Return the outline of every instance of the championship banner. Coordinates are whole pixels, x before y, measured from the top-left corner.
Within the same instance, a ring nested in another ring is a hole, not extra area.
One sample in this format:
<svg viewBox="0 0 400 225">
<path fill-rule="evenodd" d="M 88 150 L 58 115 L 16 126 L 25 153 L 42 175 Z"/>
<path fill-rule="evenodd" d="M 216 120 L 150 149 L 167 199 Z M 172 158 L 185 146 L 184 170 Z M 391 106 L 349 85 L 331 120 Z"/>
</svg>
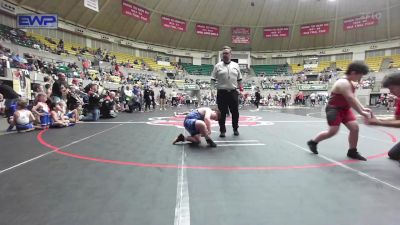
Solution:
<svg viewBox="0 0 400 225">
<path fill-rule="evenodd" d="M 264 38 L 273 38 L 288 37 L 289 35 L 289 27 L 267 27 L 265 28 L 264 29 Z"/>
<path fill-rule="evenodd" d="M 162 16 L 161 17 L 161 22 L 162 26 L 166 28 L 175 30 L 179 31 L 186 32 L 186 21 L 180 20 L 172 17 Z"/>
<path fill-rule="evenodd" d="M 31 90 L 30 85 L 31 87 L 29 72 L 28 70 L 12 70 L 13 80 L 13 90 L 18 93 L 21 97 L 26 99 L 31 100 L 31 98 L 30 94 Z"/>
<path fill-rule="evenodd" d="M 84 6 L 97 12 L 99 12 L 99 7 L 98 0 L 84 0 Z"/>
<path fill-rule="evenodd" d="M 124 0 L 122 0 L 122 14 L 128 16 L 132 17 L 136 19 L 141 20 L 147 23 L 150 22 L 150 11 L 146 9 L 131 3 Z"/>
<path fill-rule="evenodd" d="M 300 29 L 300 32 L 302 36 L 315 35 L 324 34 L 329 32 L 329 24 L 327 21 L 326 23 L 322 23 L 312 24 L 302 25 Z"/>
<path fill-rule="evenodd" d="M 382 13 L 374 12 L 375 13 L 371 13 L 354 17 L 349 18 L 345 18 L 343 21 L 343 29 L 347 31 L 348 30 L 356 29 L 371 26 L 377 26 L 382 16 Z"/>
<path fill-rule="evenodd" d="M 197 23 L 195 28 L 196 30 L 196 34 L 208 36 L 217 37 L 219 36 L 219 27 L 217 26 L 205 24 L 201 24 Z"/>
<path fill-rule="evenodd" d="M 232 37 L 231 35 L 232 43 L 235 44 L 250 44 L 251 40 L 250 33 L 250 28 L 242 27 L 233 27 L 232 30 Z"/>
</svg>

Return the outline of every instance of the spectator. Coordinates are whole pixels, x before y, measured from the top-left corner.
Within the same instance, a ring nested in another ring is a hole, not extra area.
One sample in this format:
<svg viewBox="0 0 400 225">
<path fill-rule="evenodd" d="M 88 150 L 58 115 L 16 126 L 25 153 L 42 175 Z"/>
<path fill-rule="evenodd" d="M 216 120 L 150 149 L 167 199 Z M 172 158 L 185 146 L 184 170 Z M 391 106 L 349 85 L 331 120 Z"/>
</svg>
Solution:
<svg viewBox="0 0 400 225">
<path fill-rule="evenodd" d="M 165 89 L 163 86 L 160 90 L 160 110 L 166 110 L 165 106 L 166 102 L 166 94 Z"/>
<path fill-rule="evenodd" d="M 171 93 L 171 106 L 176 106 L 180 103 L 178 103 L 178 99 L 177 94 L 174 89 L 173 89 Z"/>
<path fill-rule="evenodd" d="M 151 103 L 153 107 L 153 110 L 155 110 L 156 105 L 155 100 L 155 96 L 154 92 L 152 88 L 149 89 L 150 92 L 149 95 L 150 93 Z"/>
<path fill-rule="evenodd" d="M 0 94 L 2 94 L 5 99 L 4 103 L 5 107 L 5 113 L 8 119 L 8 121 L 10 124 L 10 125 L 7 130 L 7 131 L 11 131 L 12 130 L 14 126 L 10 121 L 15 111 L 16 103 L 20 95 L 14 91 L 12 87 L 1 82 L 0 80 Z"/>
<path fill-rule="evenodd" d="M 52 101 L 55 103 L 59 102 L 62 98 L 63 94 L 63 88 L 64 90 L 67 86 L 66 77 L 64 73 L 59 73 L 58 76 L 58 80 L 54 82 L 53 86 L 52 87 L 51 98 L 52 96 Z"/>
<path fill-rule="evenodd" d="M 61 106 L 63 118 L 71 124 L 75 124 L 79 122 L 79 113 L 77 108 L 68 108 L 68 107 L 65 101 L 64 102 L 63 100 L 59 102 L 60 106 Z"/>
<path fill-rule="evenodd" d="M 256 106 L 258 112 L 259 109 L 259 106 L 261 98 L 260 90 L 258 86 L 256 89 L 255 96 L 255 100 L 254 102 Z"/>
<path fill-rule="evenodd" d="M 110 92 L 104 99 L 102 103 L 102 105 L 100 109 L 101 118 L 115 118 L 117 117 L 116 108 L 115 110 L 116 105 L 115 100 L 115 92 Z"/>
<path fill-rule="evenodd" d="M 144 98 L 145 107 L 144 111 L 147 111 L 147 108 L 150 112 L 150 106 L 151 102 L 150 91 L 148 86 L 146 86 L 144 90 L 143 96 Z"/>
<path fill-rule="evenodd" d="M 86 121 L 95 121 L 99 120 L 100 114 L 100 109 L 99 111 L 100 105 L 100 98 L 98 94 L 97 93 L 98 89 L 97 84 L 91 83 L 85 88 L 86 90 L 86 92 L 89 98 L 88 99 L 87 112 L 86 116 L 81 120 Z"/>
<path fill-rule="evenodd" d="M 35 99 L 34 106 L 33 105 L 32 111 L 36 118 L 36 121 L 40 121 L 41 128 L 49 128 L 50 124 L 50 110 L 47 103 L 47 96 L 45 93 L 41 92 L 39 92 Z"/>
<path fill-rule="evenodd" d="M 28 102 L 29 101 L 21 99 L 17 101 L 17 109 L 13 115 L 13 118 L 12 123 L 15 125 L 18 132 L 26 132 L 34 130 L 33 122 L 35 118 L 32 113 L 32 112 L 26 109 Z"/>
<path fill-rule="evenodd" d="M 0 115 L 4 115 L 5 111 L 5 100 L 2 94 L 0 94 Z"/>
<path fill-rule="evenodd" d="M 51 112 L 50 114 L 51 118 L 51 122 L 50 127 L 53 128 L 58 128 L 65 127 L 70 125 L 69 121 L 64 119 L 64 116 L 62 108 L 62 102 L 60 101 L 57 103 L 52 103 L 51 107 Z"/>
<path fill-rule="evenodd" d="M 316 95 L 314 92 L 310 94 L 310 100 L 311 106 L 313 106 L 314 108 L 316 101 Z"/>
</svg>

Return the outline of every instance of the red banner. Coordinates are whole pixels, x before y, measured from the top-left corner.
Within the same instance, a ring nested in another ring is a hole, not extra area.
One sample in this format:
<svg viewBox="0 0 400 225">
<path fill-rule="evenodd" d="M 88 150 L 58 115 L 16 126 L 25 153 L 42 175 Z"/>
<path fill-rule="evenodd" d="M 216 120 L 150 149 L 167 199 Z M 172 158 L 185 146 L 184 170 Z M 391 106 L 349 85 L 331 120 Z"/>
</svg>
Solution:
<svg viewBox="0 0 400 225">
<path fill-rule="evenodd" d="M 250 28 L 242 27 L 235 27 L 233 28 L 232 29 L 232 43 L 237 44 L 250 44 L 251 40 L 250 33 Z"/>
<path fill-rule="evenodd" d="M 329 32 L 329 23 L 327 22 L 325 23 L 311 24 L 303 25 L 301 26 L 300 31 L 300 32 L 302 36 L 315 35 L 324 34 Z"/>
<path fill-rule="evenodd" d="M 289 35 L 289 27 L 267 27 L 265 28 L 264 29 L 264 38 L 271 38 L 288 37 Z"/>
<path fill-rule="evenodd" d="M 196 33 L 200 35 L 204 35 L 208 36 L 217 37 L 219 36 L 219 27 L 217 26 L 205 24 L 196 24 Z"/>
<path fill-rule="evenodd" d="M 167 28 L 184 32 L 186 32 L 186 21 L 180 20 L 172 17 L 162 16 L 161 17 L 161 22 L 163 27 Z"/>
<path fill-rule="evenodd" d="M 379 21 L 383 14 L 379 13 L 374 12 L 376 13 L 371 13 L 354 17 L 344 19 L 343 24 L 343 29 L 345 30 L 349 30 L 361 28 L 370 26 L 374 26 L 378 25 Z"/>
<path fill-rule="evenodd" d="M 131 3 L 124 0 L 122 2 L 122 14 L 128 16 L 141 20 L 147 23 L 150 22 L 150 11 L 144 8 L 143 8 Z"/>
</svg>

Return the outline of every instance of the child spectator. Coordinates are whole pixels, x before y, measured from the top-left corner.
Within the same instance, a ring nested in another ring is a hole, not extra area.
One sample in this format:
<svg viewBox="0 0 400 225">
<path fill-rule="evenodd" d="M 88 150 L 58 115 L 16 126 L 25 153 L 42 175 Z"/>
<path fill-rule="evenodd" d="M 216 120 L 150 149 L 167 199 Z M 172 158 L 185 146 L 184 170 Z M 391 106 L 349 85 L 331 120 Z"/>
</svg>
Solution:
<svg viewBox="0 0 400 225">
<path fill-rule="evenodd" d="M 62 103 L 60 102 L 56 103 L 52 103 L 51 108 L 50 116 L 51 114 L 51 122 L 50 127 L 53 128 L 58 128 L 65 127 L 70 125 L 69 121 L 64 119 L 64 117 L 62 107 Z"/>
<path fill-rule="evenodd" d="M 27 100 L 26 100 L 21 99 L 17 101 L 17 109 L 14 114 L 13 117 L 12 123 L 15 125 L 18 132 L 26 132 L 34 130 L 33 122 L 35 118 L 32 113 L 32 112 L 26 109 L 28 103 Z"/>
<path fill-rule="evenodd" d="M 32 111 L 33 112 L 35 116 L 37 121 L 40 121 L 41 128 L 49 128 L 50 124 L 50 112 L 47 102 L 46 104 L 47 99 L 47 95 L 43 92 L 40 92 L 36 97 Z"/>
<path fill-rule="evenodd" d="M 60 105 L 62 109 L 62 112 L 63 118 L 71 123 L 79 123 L 79 113 L 77 108 L 71 108 L 67 107 L 67 105 L 64 100 L 60 101 Z"/>
</svg>

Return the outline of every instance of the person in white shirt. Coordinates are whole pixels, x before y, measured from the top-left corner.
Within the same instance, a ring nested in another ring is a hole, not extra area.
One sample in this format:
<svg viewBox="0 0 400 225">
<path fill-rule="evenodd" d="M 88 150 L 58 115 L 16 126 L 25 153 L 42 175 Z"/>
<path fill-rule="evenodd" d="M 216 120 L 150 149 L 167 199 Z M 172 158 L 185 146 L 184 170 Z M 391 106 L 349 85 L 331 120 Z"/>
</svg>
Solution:
<svg viewBox="0 0 400 225">
<path fill-rule="evenodd" d="M 226 45 L 223 49 L 223 60 L 215 65 L 212 73 L 211 80 L 211 86 L 212 88 L 216 86 L 217 90 L 217 102 L 218 108 L 221 112 L 221 116 L 219 120 L 220 132 L 220 137 L 225 137 L 226 129 L 225 125 L 227 113 L 230 111 L 232 115 L 232 125 L 235 137 L 239 135 L 238 129 L 239 125 L 238 123 L 239 119 L 239 94 L 238 89 L 243 90 L 242 83 L 242 75 L 239 66 L 236 62 L 231 61 L 231 48 Z"/>
<path fill-rule="evenodd" d="M 316 94 L 315 93 L 311 93 L 310 98 L 311 106 L 315 106 L 316 100 Z"/>
</svg>

